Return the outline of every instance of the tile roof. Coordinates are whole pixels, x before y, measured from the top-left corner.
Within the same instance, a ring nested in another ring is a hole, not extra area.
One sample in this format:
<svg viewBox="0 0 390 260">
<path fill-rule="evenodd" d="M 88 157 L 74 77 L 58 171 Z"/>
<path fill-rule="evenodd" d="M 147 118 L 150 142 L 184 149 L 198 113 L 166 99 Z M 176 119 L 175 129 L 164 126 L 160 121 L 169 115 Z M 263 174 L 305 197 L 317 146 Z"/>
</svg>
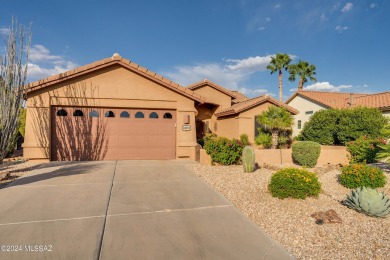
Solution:
<svg viewBox="0 0 390 260">
<path fill-rule="evenodd" d="M 362 106 L 375 107 L 381 109 L 390 108 L 390 92 L 386 92 L 374 94 L 352 93 L 329 92 L 311 91 L 298 91 L 291 96 L 286 102 L 287 105 L 291 100 L 297 96 L 301 96 L 311 100 L 324 106 L 328 108 L 344 108 L 354 106 Z"/>
<path fill-rule="evenodd" d="M 132 71 L 161 85 L 201 103 L 205 103 L 206 98 L 193 91 L 178 84 L 139 65 L 116 54 L 115 53 L 112 57 L 97 61 L 87 65 L 79 67 L 75 69 L 56 75 L 40 80 L 33 82 L 27 85 L 28 90 L 27 94 L 39 89 L 45 88 L 66 80 L 75 78 L 82 75 L 107 67 L 117 64 Z"/>
<path fill-rule="evenodd" d="M 201 87 L 205 86 L 209 86 L 231 97 L 233 103 L 237 103 L 248 99 L 245 95 L 237 91 L 232 91 L 225 88 L 217 84 L 206 79 L 204 79 L 204 80 L 190 85 L 186 87 L 192 90 L 195 90 Z"/>
<path fill-rule="evenodd" d="M 286 108 L 287 110 L 293 114 L 297 114 L 300 112 L 299 111 L 292 107 L 271 97 L 267 95 L 263 95 L 265 96 L 261 96 L 250 99 L 248 99 L 239 103 L 235 104 L 228 108 L 224 109 L 214 115 L 218 117 L 219 117 L 237 114 L 241 112 L 257 106 L 266 102 L 269 102 L 277 106 Z"/>
</svg>

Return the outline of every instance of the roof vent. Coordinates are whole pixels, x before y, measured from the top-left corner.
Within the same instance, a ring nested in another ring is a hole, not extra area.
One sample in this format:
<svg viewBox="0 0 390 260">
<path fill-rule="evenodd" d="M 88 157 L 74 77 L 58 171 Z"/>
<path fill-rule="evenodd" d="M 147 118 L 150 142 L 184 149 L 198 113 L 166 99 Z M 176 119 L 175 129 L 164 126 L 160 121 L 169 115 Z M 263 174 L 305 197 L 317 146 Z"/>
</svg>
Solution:
<svg viewBox="0 0 390 260">
<path fill-rule="evenodd" d="M 112 57 L 115 58 L 116 57 L 120 57 L 119 53 L 114 53 Z"/>
</svg>

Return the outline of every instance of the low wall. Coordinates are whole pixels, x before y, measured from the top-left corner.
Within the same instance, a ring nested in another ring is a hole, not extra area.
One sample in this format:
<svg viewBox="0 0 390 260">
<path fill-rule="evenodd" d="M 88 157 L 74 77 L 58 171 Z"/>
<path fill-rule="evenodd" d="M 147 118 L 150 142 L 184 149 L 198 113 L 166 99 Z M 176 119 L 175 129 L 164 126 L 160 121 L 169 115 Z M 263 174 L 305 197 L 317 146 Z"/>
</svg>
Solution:
<svg viewBox="0 0 390 260">
<path fill-rule="evenodd" d="M 256 162 L 260 165 L 265 164 L 274 165 L 289 164 L 293 164 L 292 149 L 255 149 Z M 321 145 L 321 153 L 316 166 L 320 166 L 330 164 L 334 165 L 339 164 L 348 164 L 348 153 L 345 146 L 325 146 Z M 200 163 L 204 165 L 211 165 L 211 159 L 204 149 L 200 149 Z"/>
</svg>

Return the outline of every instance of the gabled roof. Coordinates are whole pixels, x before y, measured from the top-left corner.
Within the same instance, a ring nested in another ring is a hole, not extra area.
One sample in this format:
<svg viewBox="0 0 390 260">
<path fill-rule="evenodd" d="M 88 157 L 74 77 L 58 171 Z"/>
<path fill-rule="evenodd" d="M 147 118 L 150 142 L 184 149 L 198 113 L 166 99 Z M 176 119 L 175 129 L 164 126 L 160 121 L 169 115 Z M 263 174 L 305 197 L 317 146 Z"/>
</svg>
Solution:
<svg viewBox="0 0 390 260">
<path fill-rule="evenodd" d="M 249 99 L 239 103 L 235 104 L 228 108 L 224 109 L 214 115 L 218 117 L 219 117 L 237 114 L 244 111 L 257 106 L 266 102 L 269 102 L 277 106 L 286 108 L 287 110 L 293 114 L 297 114 L 300 112 L 294 108 L 267 95 L 263 95 L 265 96 L 260 96 L 255 98 Z"/>
<path fill-rule="evenodd" d="M 382 92 L 384 93 L 371 94 L 364 96 L 353 98 L 352 102 L 352 106 L 362 106 L 373 107 L 377 108 L 381 110 L 389 110 L 390 108 L 390 92 Z"/>
<path fill-rule="evenodd" d="M 380 109 L 390 108 L 390 92 L 386 92 L 374 94 L 352 93 L 329 92 L 311 91 L 296 91 L 286 102 L 286 104 L 290 103 L 296 96 L 301 96 L 326 107 L 327 108 L 342 108 L 359 106 L 363 106 L 374 107 Z"/>
<path fill-rule="evenodd" d="M 232 91 L 225 88 L 217 84 L 206 79 L 204 79 L 204 80 L 190 85 L 186 87 L 192 90 L 195 90 L 204 86 L 209 86 L 231 97 L 233 103 L 241 102 L 241 101 L 249 99 L 245 96 L 245 95 L 237 91 Z"/>
<path fill-rule="evenodd" d="M 72 79 L 85 74 L 111 66 L 115 65 L 119 65 L 139 75 L 149 79 L 163 86 L 187 97 L 193 100 L 203 103 L 207 99 L 197 93 L 176 83 L 141 66 L 131 61 L 121 57 L 119 54 L 114 54 L 112 57 L 97 61 L 87 65 L 79 67 L 75 69 L 56 75 L 37 81 L 31 83 L 27 85 L 28 90 L 27 94 L 40 89 L 46 88 L 58 83 L 62 82 L 66 80 Z"/>
</svg>

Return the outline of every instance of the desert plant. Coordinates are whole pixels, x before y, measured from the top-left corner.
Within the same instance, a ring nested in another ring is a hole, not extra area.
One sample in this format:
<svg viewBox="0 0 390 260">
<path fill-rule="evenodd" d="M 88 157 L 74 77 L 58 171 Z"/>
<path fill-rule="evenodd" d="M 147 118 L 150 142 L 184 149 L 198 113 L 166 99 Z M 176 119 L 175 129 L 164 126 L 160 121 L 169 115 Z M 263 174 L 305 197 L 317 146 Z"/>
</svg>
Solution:
<svg viewBox="0 0 390 260">
<path fill-rule="evenodd" d="M 18 25 L 13 19 L 12 24 L 6 31 L 5 43 L 2 49 L 0 59 L 0 164 L 2 162 L 9 150 L 13 148 L 15 137 L 18 131 L 18 117 L 24 101 L 23 99 L 27 89 L 26 87 L 27 69 L 29 53 L 30 37 L 31 37 L 30 30 Z"/>
<path fill-rule="evenodd" d="M 357 211 L 365 214 L 369 216 L 378 217 L 386 217 L 390 212 L 390 200 L 383 192 L 379 192 L 375 189 L 368 188 L 364 187 L 360 187 L 355 190 L 352 190 L 350 195 L 347 195 L 346 199 L 342 201 L 342 204 L 348 207 Z"/>
<path fill-rule="evenodd" d="M 278 137 L 280 132 L 290 129 L 293 123 L 293 118 L 290 112 L 289 112 L 284 108 L 282 107 L 270 106 L 267 111 L 262 112 L 257 118 L 257 121 L 262 127 L 271 131 L 272 141 L 272 149 L 276 149 L 278 144 Z"/>
<path fill-rule="evenodd" d="M 300 142 L 294 143 L 292 147 L 292 155 L 295 161 L 297 161 L 300 165 L 308 167 L 313 167 L 316 165 L 320 154 L 321 148 L 320 144 L 316 143 L 317 142 L 306 141 L 302 141 Z"/>
<path fill-rule="evenodd" d="M 364 163 L 362 162 L 370 163 L 374 162 L 377 154 L 379 150 L 378 145 L 379 145 L 381 141 L 377 138 L 370 138 L 366 136 L 362 136 L 353 141 L 346 143 L 346 145 L 347 149 L 351 156 L 350 157 L 350 163 Z"/>
<path fill-rule="evenodd" d="M 243 145 L 246 146 L 250 145 L 249 138 L 247 134 L 241 134 L 240 136 L 240 140 Z"/>
<path fill-rule="evenodd" d="M 255 153 L 254 149 L 250 146 L 245 146 L 242 153 L 242 160 L 244 171 L 245 172 L 253 172 L 256 170 L 255 161 Z"/>
<path fill-rule="evenodd" d="M 266 68 L 269 70 L 271 74 L 278 72 L 279 90 L 279 98 L 282 103 L 283 101 L 283 97 L 282 82 L 283 78 L 282 75 L 282 71 L 283 69 L 287 71 L 289 67 L 289 64 L 292 60 L 288 54 L 285 54 L 277 53 L 275 57 L 271 57 L 271 60 L 269 64 Z"/>
<path fill-rule="evenodd" d="M 296 77 L 300 77 L 299 78 L 298 90 L 303 90 L 303 84 L 307 82 L 309 78 L 312 81 L 316 81 L 318 80 L 314 77 L 316 74 L 316 66 L 312 64 L 309 64 L 309 62 L 301 60 L 296 64 L 292 64 L 288 66 L 288 71 L 290 74 L 289 81 L 293 82 L 294 80 L 295 82 Z"/>
<path fill-rule="evenodd" d="M 379 150 L 376 156 L 377 161 L 378 160 L 381 160 L 385 162 L 390 162 L 390 142 L 386 144 L 379 144 L 378 146 Z"/>
<path fill-rule="evenodd" d="M 341 169 L 341 173 L 339 179 L 340 183 L 344 186 L 348 188 L 352 189 L 360 187 L 367 187 L 374 188 L 383 187 L 386 183 L 386 177 L 381 169 L 377 167 L 370 166 L 365 164 L 349 164 L 351 165 L 345 166 Z"/>
<path fill-rule="evenodd" d="M 257 145 L 261 145 L 266 149 L 271 148 L 272 144 L 272 138 L 270 134 L 266 133 L 259 133 L 259 135 L 255 137 L 255 142 Z"/>
<path fill-rule="evenodd" d="M 234 139 L 230 140 L 224 137 L 218 137 L 214 136 L 208 136 L 205 140 L 204 148 L 211 158 L 213 162 L 216 162 L 220 164 L 225 165 L 237 164 L 241 160 L 242 151 L 244 147 L 240 140 Z"/>
<path fill-rule="evenodd" d="M 321 186 L 315 173 L 313 173 L 303 169 L 291 168 L 285 168 L 278 171 L 272 175 L 271 180 L 268 187 L 273 197 L 277 197 L 281 199 L 289 197 L 301 199 L 304 199 L 308 196 L 312 196 L 317 197 L 321 190 Z"/>
</svg>

